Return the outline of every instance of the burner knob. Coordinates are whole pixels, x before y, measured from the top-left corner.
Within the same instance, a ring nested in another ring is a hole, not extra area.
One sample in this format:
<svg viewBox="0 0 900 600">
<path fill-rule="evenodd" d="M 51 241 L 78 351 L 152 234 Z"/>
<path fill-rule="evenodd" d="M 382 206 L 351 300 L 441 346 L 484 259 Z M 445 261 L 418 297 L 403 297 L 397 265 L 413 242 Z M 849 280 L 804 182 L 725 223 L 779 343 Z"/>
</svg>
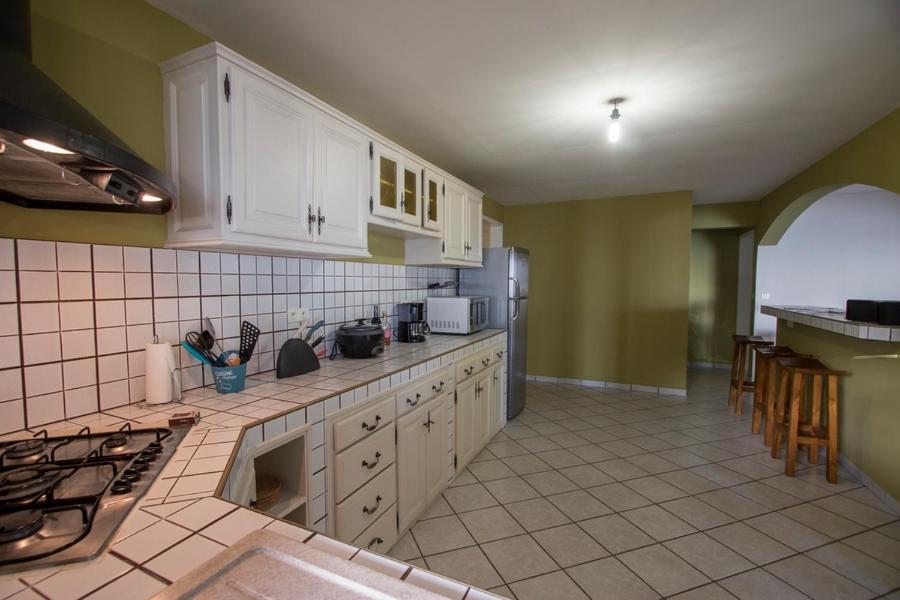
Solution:
<svg viewBox="0 0 900 600">
<path fill-rule="evenodd" d="M 111 492 L 114 494 L 119 495 L 127 493 L 132 490 L 132 486 L 131 482 L 121 479 L 114 481 L 111 487 Z"/>
<path fill-rule="evenodd" d="M 139 458 L 147 461 L 148 462 L 154 462 L 158 456 L 153 451 L 145 450 L 139 454 Z"/>
<path fill-rule="evenodd" d="M 135 481 L 139 479 L 141 475 L 139 471 L 133 468 L 127 468 L 122 472 L 121 478 L 123 481 L 130 482 Z"/>
<path fill-rule="evenodd" d="M 144 459 L 139 457 L 140 458 L 135 458 L 132 462 L 132 468 L 138 471 L 144 471 L 148 470 L 149 466 L 148 461 Z"/>
<path fill-rule="evenodd" d="M 162 444 L 155 441 L 148 444 L 147 450 L 157 454 L 162 453 L 163 449 Z"/>
</svg>

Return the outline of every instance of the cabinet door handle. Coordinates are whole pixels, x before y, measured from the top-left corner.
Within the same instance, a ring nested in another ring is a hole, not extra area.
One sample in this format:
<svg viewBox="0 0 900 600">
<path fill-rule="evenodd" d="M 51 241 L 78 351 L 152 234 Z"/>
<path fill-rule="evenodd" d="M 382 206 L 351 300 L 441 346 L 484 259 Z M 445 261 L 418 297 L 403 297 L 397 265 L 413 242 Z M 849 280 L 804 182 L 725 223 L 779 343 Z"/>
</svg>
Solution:
<svg viewBox="0 0 900 600">
<path fill-rule="evenodd" d="M 311 236 L 313 229 L 313 224 L 316 223 L 316 217 L 314 216 L 311 204 L 308 207 L 308 231 Z"/>
<path fill-rule="evenodd" d="M 380 415 L 376 415 L 374 423 L 370 426 L 365 422 L 362 423 L 362 428 L 366 430 L 367 431 L 372 431 L 376 429 L 381 419 Z"/>
<path fill-rule="evenodd" d="M 421 397 L 421 393 L 416 393 L 415 397 L 416 397 L 415 403 L 409 398 L 406 399 L 407 403 L 412 407 L 416 406 L 419 402 Z"/>
<path fill-rule="evenodd" d="M 374 460 L 370 463 L 364 459 L 362 462 L 362 467 L 369 469 L 373 468 L 379 463 L 381 456 L 380 452 L 376 451 Z"/>
<path fill-rule="evenodd" d="M 321 209 L 321 207 L 318 207 L 317 210 L 318 220 L 317 218 L 318 224 L 318 228 L 317 232 L 320 236 L 322 231 L 322 226 L 325 222 L 325 218 L 323 214 L 322 216 Z"/>
<path fill-rule="evenodd" d="M 374 546 L 383 544 L 383 540 L 379 537 L 374 537 L 368 544 L 366 549 L 370 549 Z"/>
<path fill-rule="evenodd" d="M 374 513 L 378 508 L 382 499 L 382 498 L 379 494 L 376 498 L 376 502 L 374 506 L 370 508 L 366 506 L 363 506 L 362 510 L 364 514 L 370 515 Z"/>
<path fill-rule="evenodd" d="M 423 425 L 430 433 L 430 429 L 431 425 L 435 424 L 435 423 L 430 417 L 430 413 L 427 420 Z"/>
</svg>

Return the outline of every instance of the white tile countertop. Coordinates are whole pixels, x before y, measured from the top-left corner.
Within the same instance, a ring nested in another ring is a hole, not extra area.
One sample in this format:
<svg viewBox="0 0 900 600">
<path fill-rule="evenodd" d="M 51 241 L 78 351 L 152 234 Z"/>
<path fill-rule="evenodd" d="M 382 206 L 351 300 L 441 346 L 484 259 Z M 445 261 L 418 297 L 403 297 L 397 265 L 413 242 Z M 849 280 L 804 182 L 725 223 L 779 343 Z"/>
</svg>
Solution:
<svg viewBox="0 0 900 600">
<path fill-rule="evenodd" d="M 178 450 L 137 507 L 118 531 L 109 551 L 93 561 L 0 577 L 0 598 L 149 598 L 251 532 L 260 529 L 271 530 L 330 553 L 451 598 L 497 598 L 491 594 L 414 566 L 364 550 L 216 497 L 227 476 L 232 455 L 239 452 L 245 432 L 263 429 L 262 425 L 289 419 L 302 411 L 305 422 L 310 423 L 388 387 L 393 387 L 502 339 L 503 330 L 491 329 L 468 336 L 433 335 L 423 344 L 392 344 L 378 359 L 323 359 L 321 369 L 310 374 L 277 380 L 273 370 L 248 377 L 245 392 L 220 396 L 213 387 L 186 391 L 181 402 L 164 405 L 133 404 L 46 426 L 51 436 L 73 432 L 88 424 L 93 430 L 116 429 L 129 422 L 134 426 L 164 425 L 170 413 L 200 410 L 201 420 L 182 441 Z M 23 430 L 3 438 L 27 438 L 34 432 Z"/>
<path fill-rule="evenodd" d="M 780 319 L 864 340 L 891 342 L 900 342 L 900 327 L 894 327 L 865 322 L 847 320 L 844 309 L 824 307 L 787 306 L 761 306 L 761 313 Z"/>
</svg>

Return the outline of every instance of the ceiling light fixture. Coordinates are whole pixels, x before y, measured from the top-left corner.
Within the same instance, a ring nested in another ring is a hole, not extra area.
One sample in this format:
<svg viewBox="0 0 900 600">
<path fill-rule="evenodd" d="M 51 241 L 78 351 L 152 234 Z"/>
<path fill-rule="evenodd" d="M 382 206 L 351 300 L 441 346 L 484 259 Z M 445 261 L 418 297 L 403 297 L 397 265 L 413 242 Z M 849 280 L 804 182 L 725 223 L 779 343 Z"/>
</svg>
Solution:
<svg viewBox="0 0 900 600">
<path fill-rule="evenodd" d="M 617 97 L 609 100 L 607 103 L 613 105 L 613 109 L 610 115 L 611 120 L 609 124 L 607 135 L 609 142 L 614 143 L 618 142 L 621 137 L 621 123 L 620 121 L 621 115 L 617 105 L 625 101 L 625 98 L 621 97 Z"/>
</svg>

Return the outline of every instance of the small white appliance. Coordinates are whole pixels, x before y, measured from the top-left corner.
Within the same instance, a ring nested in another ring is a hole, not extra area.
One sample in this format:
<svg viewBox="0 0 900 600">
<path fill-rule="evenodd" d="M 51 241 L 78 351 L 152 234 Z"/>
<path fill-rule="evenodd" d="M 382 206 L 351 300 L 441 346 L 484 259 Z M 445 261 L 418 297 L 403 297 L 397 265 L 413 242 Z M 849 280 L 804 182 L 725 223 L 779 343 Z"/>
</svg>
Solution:
<svg viewBox="0 0 900 600">
<path fill-rule="evenodd" d="M 458 296 L 456 297 L 430 297 L 426 299 L 427 307 L 426 313 L 427 321 L 432 333 L 443 333 L 467 335 L 485 329 L 488 323 L 489 298 L 485 296 Z"/>
</svg>

